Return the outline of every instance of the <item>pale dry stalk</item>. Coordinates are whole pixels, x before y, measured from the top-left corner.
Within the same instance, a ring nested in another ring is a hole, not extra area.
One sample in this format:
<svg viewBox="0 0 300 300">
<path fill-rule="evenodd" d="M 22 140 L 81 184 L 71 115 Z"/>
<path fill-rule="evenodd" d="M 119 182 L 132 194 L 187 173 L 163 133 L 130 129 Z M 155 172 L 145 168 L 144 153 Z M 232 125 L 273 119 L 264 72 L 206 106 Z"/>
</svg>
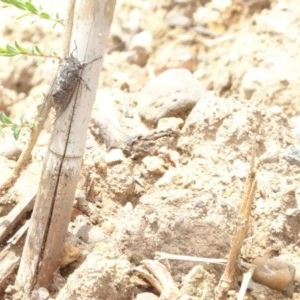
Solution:
<svg viewBox="0 0 300 300">
<path fill-rule="evenodd" d="M 251 166 L 247 178 L 244 192 L 240 209 L 238 214 L 236 230 L 233 239 L 232 245 L 224 272 L 220 280 L 218 285 L 215 290 L 215 300 L 225 300 L 228 292 L 231 286 L 235 272 L 235 268 L 237 263 L 239 254 L 244 240 L 246 236 L 248 231 L 249 219 L 253 202 L 257 183 L 255 177 L 256 177 L 255 156 L 255 150 L 253 146 Z"/>
<path fill-rule="evenodd" d="M 70 104 L 55 121 L 54 128 L 45 160 L 38 192 L 26 240 L 16 281 L 16 286 L 23 289 L 24 295 L 23 299 L 29 298 L 32 290 L 41 286 L 47 288 L 51 286 L 54 273 L 60 266 L 60 262 L 64 240 L 66 235 L 72 207 L 84 150 L 88 125 L 96 92 L 102 61 L 98 59 L 84 68 L 81 76 L 83 80 L 78 80 L 78 88 L 74 94 Z M 107 40 L 109 33 L 115 5 L 115 0 L 81 0 L 77 2 L 74 25 L 72 33 L 70 53 L 74 54 L 81 63 L 89 62 L 104 55 Z"/>
</svg>

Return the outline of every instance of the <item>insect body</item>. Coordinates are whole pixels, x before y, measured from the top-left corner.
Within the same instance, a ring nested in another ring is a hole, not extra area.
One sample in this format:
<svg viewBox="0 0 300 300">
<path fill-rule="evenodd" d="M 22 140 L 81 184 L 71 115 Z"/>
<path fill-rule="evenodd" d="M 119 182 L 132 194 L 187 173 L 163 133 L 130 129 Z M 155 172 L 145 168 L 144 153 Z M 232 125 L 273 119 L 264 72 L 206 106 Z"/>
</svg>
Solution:
<svg viewBox="0 0 300 300">
<path fill-rule="evenodd" d="M 58 118 L 61 114 L 68 106 L 71 101 L 73 96 L 79 85 L 79 82 L 82 80 L 88 90 L 89 88 L 82 78 L 81 75 L 83 69 L 88 65 L 97 60 L 101 59 L 101 57 L 92 60 L 92 61 L 85 63 L 80 63 L 76 57 L 71 54 L 70 56 L 65 59 L 61 64 L 59 68 L 57 76 L 56 76 L 52 92 L 52 99 L 53 105 L 56 110 L 56 118 Z"/>
<path fill-rule="evenodd" d="M 81 78 L 81 73 L 86 64 L 81 64 L 76 57 L 71 54 L 68 58 L 64 59 L 64 60 L 60 66 L 55 81 L 52 93 L 52 97 L 53 105 L 57 112 L 57 117 L 66 109 L 69 104 Z"/>
</svg>

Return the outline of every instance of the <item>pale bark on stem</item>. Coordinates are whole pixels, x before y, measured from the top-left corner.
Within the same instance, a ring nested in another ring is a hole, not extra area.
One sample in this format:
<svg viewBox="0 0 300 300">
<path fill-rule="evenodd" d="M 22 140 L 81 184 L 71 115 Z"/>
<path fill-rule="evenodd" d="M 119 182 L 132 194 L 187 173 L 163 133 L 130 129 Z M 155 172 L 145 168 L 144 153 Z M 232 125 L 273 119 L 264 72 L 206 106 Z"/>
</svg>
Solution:
<svg viewBox="0 0 300 300">
<path fill-rule="evenodd" d="M 102 59 L 98 59 L 84 68 L 81 76 L 83 80 L 79 80 L 79 86 L 66 110 L 55 121 L 53 132 L 45 160 L 38 193 L 31 220 L 31 224 L 28 232 L 16 281 L 16 285 L 24 290 L 24 299 L 29 296 L 32 290 L 41 286 L 50 288 L 54 272 L 59 268 L 63 245 L 67 230 L 84 150 L 88 125 L 94 101 L 102 63 Z M 76 56 L 81 63 L 87 63 L 104 56 L 105 48 L 112 20 L 116 0 L 81 0 L 77 2 L 74 24 L 72 33 L 70 53 Z"/>
<path fill-rule="evenodd" d="M 72 32 L 72 30 L 74 22 L 74 17 L 76 2 L 76 0 L 69 0 L 68 2 L 67 13 L 67 17 L 64 26 L 64 46 L 63 53 L 64 57 L 68 56 L 70 47 Z"/>
</svg>

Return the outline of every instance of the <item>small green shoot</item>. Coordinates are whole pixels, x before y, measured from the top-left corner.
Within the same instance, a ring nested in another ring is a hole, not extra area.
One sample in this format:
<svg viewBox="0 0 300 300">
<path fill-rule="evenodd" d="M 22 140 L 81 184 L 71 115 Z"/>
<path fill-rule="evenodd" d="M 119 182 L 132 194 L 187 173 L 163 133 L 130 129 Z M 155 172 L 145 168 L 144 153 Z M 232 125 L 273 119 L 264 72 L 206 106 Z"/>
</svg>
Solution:
<svg viewBox="0 0 300 300">
<path fill-rule="evenodd" d="M 63 25 L 63 20 L 59 18 L 58 14 L 55 15 L 55 17 L 52 17 L 51 15 L 44 11 L 40 7 L 36 7 L 32 2 L 31 0 L 27 1 L 17 0 L 0 0 L 0 1 L 4 3 L 15 7 L 21 10 L 27 11 L 29 13 L 20 17 L 20 18 L 32 14 L 37 16 L 41 18 L 46 20 L 50 20 L 56 23 L 56 24 L 60 24 Z"/>
<path fill-rule="evenodd" d="M 23 118 L 25 117 L 21 115 L 20 120 L 20 124 L 14 123 L 4 112 L 0 112 L 0 133 L 2 132 L 3 128 L 5 128 L 10 127 L 13 133 L 15 140 L 18 140 L 22 128 L 27 128 L 32 129 L 34 126 L 34 124 L 29 122 Z"/>
<path fill-rule="evenodd" d="M 31 0 L 26 1 L 24 0 L 0 0 L 0 2 L 5 3 L 5 6 L 13 6 L 16 8 L 26 12 L 27 13 L 19 18 L 29 15 L 33 15 L 38 17 L 39 19 L 43 19 L 53 21 L 55 25 L 59 24 L 63 25 L 63 21 L 59 17 L 58 12 L 54 17 L 47 13 L 40 7 L 34 5 Z M 19 55 L 34 56 L 39 57 L 60 59 L 57 53 L 45 54 L 37 45 L 33 45 L 30 49 L 27 48 L 15 41 L 13 45 L 8 44 L 4 47 L 0 47 L 0 56 L 13 57 Z M 7 116 L 4 112 L 0 112 L 0 135 L 4 128 L 11 128 L 14 138 L 18 140 L 22 129 L 25 128 L 33 129 L 35 125 L 25 120 L 23 115 L 21 116 L 19 122 L 15 122 Z"/>
<path fill-rule="evenodd" d="M 10 45 L 6 45 L 5 47 L 0 47 L 0 56 L 6 56 L 10 57 L 20 55 L 35 56 L 42 57 L 59 59 L 59 56 L 55 53 L 50 54 L 46 54 L 36 45 L 32 46 L 32 49 L 28 49 L 22 46 L 18 43 L 15 40 L 15 44 L 14 46 Z"/>
</svg>

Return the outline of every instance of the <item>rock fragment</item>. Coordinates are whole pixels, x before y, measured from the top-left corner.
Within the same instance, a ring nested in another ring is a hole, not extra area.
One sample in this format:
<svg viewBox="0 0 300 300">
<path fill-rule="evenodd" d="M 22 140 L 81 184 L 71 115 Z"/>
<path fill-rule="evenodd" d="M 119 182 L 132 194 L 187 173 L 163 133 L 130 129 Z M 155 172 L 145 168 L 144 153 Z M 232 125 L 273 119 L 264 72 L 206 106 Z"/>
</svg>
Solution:
<svg viewBox="0 0 300 300">
<path fill-rule="evenodd" d="M 204 93 L 204 89 L 200 82 L 194 78 L 192 74 L 187 69 L 169 69 L 147 83 L 141 91 L 138 97 L 138 106 L 137 106 L 140 117 L 150 124 L 156 124 L 158 120 L 164 117 L 180 116 L 185 114 L 188 111 L 192 109 Z"/>
<path fill-rule="evenodd" d="M 183 126 L 184 125 L 184 121 L 180 118 L 177 118 L 173 117 L 171 118 L 164 118 L 160 119 L 157 125 L 157 129 L 158 131 L 162 131 L 171 130 L 176 131 L 180 130 Z"/>
<path fill-rule="evenodd" d="M 88 244 L 92 244 L 93 245 L 99 242 L 101 242 L 105 240 L 106 236 L 103 231 L 99 226 L 87 225 L 83 225 L 77 230 L 76 235 L 76 236 L 86 243 Z"/>
<path fill-rule="evenodd" d="M 268 85 L 270 81 L 270 77 L 271 77 L 268 71 L 262 68 L 253 67 L 246 72 L 242 80 L 242 88 L 246 99 L 250 99 L 255 91 L 259 89 L 264 88 Z"/>
<path fill-rule="evenodd" d="M 158 297 L 154 294 L 149 292 L 143 292 L 145 293 L 141 293 L 136 296 L 136 300 L 157 300 L 160 298 Z"/>
<path fill-rule="evenodd" d="M 86 260 L 70 275 L 67 282 L 59 292 L 56 298 L 58 300 L 85 299 L 93 300 L 106 299 L 117 299 L 121 300 L 132 299 L 134 288 L 130 281 L 130 273 L 131 267 L 130 262 L 123 257 L 113 258 L 107 258 L 105 257 L 95 249 L 93 252 L 88 255 Z M 110 256 L 115 256 L 113 248 L 109 252 Z"/>
<path fill-rule="evenodd" d="M 254 272 L 253 276 L 253 280 L 258 283 L 260 283 L 269 287 L 276 290 L 281 291 L 285 293 L 289 296 L 293 294 L 295 274 L 295 267 L 291 264 L 277 257 L 270 258 L 262 257 L 257 257 L 253 260 L 253 264 L 257 266 Z"/>
<path fill-rule="evenodd" d="M 155 174 L 163 174 L 166 170 L 164 167 L 164 161 L 160 158 L 156 156 L 147 156 L 142 160 L 148 172 Z"/>
</svg>

